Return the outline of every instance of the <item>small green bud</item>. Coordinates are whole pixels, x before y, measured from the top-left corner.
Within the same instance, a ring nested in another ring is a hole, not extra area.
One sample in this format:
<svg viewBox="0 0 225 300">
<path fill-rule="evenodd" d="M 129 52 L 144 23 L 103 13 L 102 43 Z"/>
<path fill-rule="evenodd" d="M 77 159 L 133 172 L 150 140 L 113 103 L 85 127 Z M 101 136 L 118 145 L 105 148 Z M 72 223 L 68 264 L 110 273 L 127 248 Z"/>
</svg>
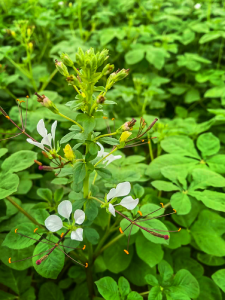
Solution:
<svg viewBox="0 0 225 300">
<path fill-rule="evenodd" d="M 119 81 L 123 79 L 127 76 L 128 76 L 129 72 L 129 69 L 123 69 L 118 72 L 116 77 L 116 81 Z"/>
<path fill-rule="evenodd" d="M 60 57 L 61 57 L 63 63 L 68 66 L 72 67 L 74 64 L 72 60 L 71 59 L 68 54 L 64 53 L 62 53 Z"/>
<path fill-rule="evenodd" d="M 108 57 L 108 52 L 110 52 L 106 49 L 105 49 L 101 51 L 98 57 L 98 63 L 97 61 L 98 67 L 102 65 L 103 64 L 105 60 L 107 60 L 109 56 Z"/>
<path fill-rule="evenodd" d="M 102 75 L 106 75 L 112 72 L 114 68 L 114 65 L 107 64 L 103 69 L 102 71 Z"/>
<path fill-rule="evenodd" d="M 67 68 L 64 64 L 64 63 L 57 60 L 55 60 L 55 64 L 57 69 L 63 76 L 68 77 L 69 75 Z"/>
<path fill-rule="evenodd" d="M 37 93 L 34 94 L 37 95 L 37 101 L 43 105 L 45 107 L 51 110 L 53 113 L 58 114 L 59 112 L 59 111 L 53 102 L 48 98 L 44 95 L 41 96 Z"/>
</svg>

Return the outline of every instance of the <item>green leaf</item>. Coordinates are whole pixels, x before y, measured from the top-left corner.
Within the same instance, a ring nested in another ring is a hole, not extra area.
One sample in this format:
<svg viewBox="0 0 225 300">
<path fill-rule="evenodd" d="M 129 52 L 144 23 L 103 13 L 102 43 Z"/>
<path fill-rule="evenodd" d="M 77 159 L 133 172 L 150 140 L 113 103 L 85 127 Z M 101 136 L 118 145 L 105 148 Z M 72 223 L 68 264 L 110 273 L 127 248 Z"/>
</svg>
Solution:
<svg viewBox="0 0 225 300">
<path fill-rule="evenodd" d="M 101 144 L 102 143 L 105 143 L 111 145 L 119 145 L 120 144 L 119 140 L 115 139 L 117 138 L 108 137 L 104 137 L 100 139 Z"/>
<path fill-rule="evenodd" d="M 209 166 L 210 170 L 211 170 L 217 173 L 221 174 L 225 174 L 225 155 L 221 154 L 217 154 L 219 155 L 215 155 L 208 159 L 206 161 Z"/>
<path fill-rule="evenodd" d="M 121 297 L 124 297 L 129 294 L 130 290 L 130 285 L 128 281 L 125 277 L 121 276 L 118 281 L 118 286 Z"/>
<path fill-rule="evenodd" d="M 162 292 L 160 287 L 158 286 L 154 286 L 156 287 L 151 288 L 150 292 L 148 296 L 148 300 L 162 300 L 163 298 Z"/>
<path fill-rule="evenodd" d="M 54 192 L 54 199 L 56 202 L 60 202 L 62 200 L 64 193 L 64 189 L 62 188 L 58 189 Z"/>
<path fill-rule="evenodd" d="M 107 169 L 103 168 L 95 168 L 95 169 L 99 176 L 101 176 L 103 178 L 107 178 L 107 179 L 112 177 L 112 173 Z"/>
<path fill-rule="evenodd" d="M 104 277 L 94 283 L 97 285 L 97 286 L 99 293 L 103 296 L 105 300 L 120 300 L 120 298 L 117 283 L 110 277 Z"/>
<path fill-rule="evenodd" d="M 93 228 L 85 228 L 84 231 L 84 238 L 86 238 L 90 243 L 94 245 L 98 244 L 99 239 L 99 235 L 97 231 Z"/>
<path fill-rule="evenodd" d="M 4 174 L 0 174 L 0 199 L 3 199 L 17 191 L 17 190 L 19 183 L 19 178 L 16 174 L 12 174 L 8 173 L 6 175 Z"/>
<path fill-rule="evenodd" d="M 38 240 L 41 238 L 38 234 L 34 233 L 34 229 L 38 226 L 30 223 L 24 223 L 22 224 L 17 226 L 17 232 L 16 234 L 15 231 L 16 228 L 12 228 L 10 232 L 7 235 L 5 239 L 2 244 L 2 245 L 12 249 L 21 249 L 26 248 L 36 243 L 36 240 Z M 30 239 L 26 237 L 19 235 L 22 234 L 35 239 L 35 240 Z"/>
<path fill-rule="evenodd" d="M 194 144 L 192 140 L 188 137 L 179 135 L 181 136 L 170 136 L 163 140 L 162 139 L 161 145 L 163 149 L 167 152 L 172 154 L 176 153 L 177 155 L 186 156 L 187 156 L 200 159 L 200 158 L 194 146 Z"/>
<path fill-rule="evenodd" d="M 11 260 L 14 261 L 25 259 L 24 261 L 17 262 L 10 264 L 10 268 L 17 270 L 24 270 L 32 266 L 32 262 L 31 259 L 27 259 L 25 258 L 30 257 L 33 255 L 34 247 L 33 245 L 29 247 L 21 250 L 19 250 L 11 249 L 7 247 L 3 247 L 3 245 L 0 249 L 1 253 L 1 259 L 3 263 L 7 266 L 9 266 L 8 260 L 10 256 L 11 258 Z"/>
<path fill-rule="evenodd" d="M 125 248 L 126 250 L 126 238 L 122 238 L 122 241 L 121 239 L 115 243 L 113 247 L 110 247 L 105 250 L 103 254 L 104 261 L 106 265 L 106 266 L 109 271 L 117 274 L 125 270 L 130 264 L 132 259 L 133 253 L 133 247 L 130 247 L 129 251 L 129 255 L 127 255 L 124 251 Z"/>
<path fill-rule="evenodd" d="M 46 188 L 40 188 L 38 189 L 37 190 L 37 195 L 41 198 L 47 201 L 52 202 L 52 191 L 50 189 Z"/>
<path fill-rule="evenodd" d="M 154 275 L 150 274 L 149 274 L 145 276 L 145 279 L 147 283 L 148 284 L 152 286 L 158 286 L 159 284 L 158 280 L 157 279 Z"/>
<path fill-rule="evenodd" d="M 81 183 L 84 179 L 86 175 L 86 173 L 85 164 L 81 162 L 77 162 L 74 167 L 73 169 L 73 173 L 74 183 L 77 184 Z"/>
<path fill-rule="evenodd" d="M 212 275 L 212 277 L 213 281 L 221 288 L 224 293 L 225 291 L 225 269 L 221 269 L 217 271 Z"/>
<path fill-rule="evenodd" d="M 189 198 L 188 195 L 183 192 L 178 192 L 174 194 L 173 194 L 170 200 L 172 207 L 176 210 L 178 215 L 184 215 L 188 214 L 191 210 L 191 203 Z"/>
<path fill-rule="evenodd" d="M 225 264 L 225 259 L 221 257 L 218 257 L 211 255 L 203 253 L 197 253 L 197 259 L 203 264 L 210 266 L 220 266 L 224 264 Z"/>
<path fill-rule="evenodd" d="M 222 300 L 222 297 L 221 292 L 217 285 L 209 278 L 204 276 L 198 279 L 198 280 L 200 287 L 200 293 L 198 298 L 196 299 L 199 300 Z"/>
<path fill-rule="evenodd" d="M 210 156 L 216 154 L 220 149 L 220 140 L 215 136 L 211 133 L 205 133 L 201 135 L 200 135 L 197 140 L 197 145 L 198 149 L 202 152 L 203 156 Z"/>
<path fill-rule="evenodd" d="M 91 118 L 89 115 L 85 114 L 79 114 L 76 119 L 78 123 L 82 122 L 82 124 L 85 130 L 85 133 L 89 133 L 92 132 L 95 127 L 96 122 L 94 117 L 92 116 Z"/>
<path fill-rule="evenodd" d="M 142 60 L 143 60 L 145 54 L 145 50 L 143 49 L 136 49 L 128 51 L 125 55 L 125 59 L 127 64 L 132 65 L 137 63 L 141 61 Z"/>
<path fill-rule="evenodd" d="M 97 217 L 98 213 L 98 208 L 96 204 L 96 201 L 92 199 L 88 199 L 86 206 L 85 215 L 86 213 L 87 220 L 92 221 Z"/>
<path fill-rule="evenodd" d="M 146 60 L 151 64 L 153 64 L 156 69 L 161 70 L 165 63 L 165 57 L 169 57 L 170 55 L 162 48 L 155 47 L 151 46 L 148 46 L 148 49 L 146 53 Z"/>
<path fill-rule="evenodd" d="M 161 247 L 161 245 L 155 244 L 147 240 L 146 239 L 142 234 L 139 234 L 136 240 L 136 250 L 139 257 L 152 268 L 162 260 L 164 253 Z"/>
<path fill-rule="evenodd" d="M 22 150 L 13 154 L 3 162 L 2 166 L 1 166 L 3 171 L 8 172 L 18 172 L 28 168 L 34 164 L 34 160 L 38 159 L 37 158 L 37 153 L 34 152 L 29 150 Z"/>
<path fill-rule="evenodd" d="M 151 182 L 152 185 L 157 189 L 161 191 L 168 191 L 166 192 L 172 191 L 176 191 L 180 189 L 175 185 L 169 182 L 158 180 L 156 181 Z"/>
<path fill-rule="evenodd" d="M 189 89 L 185 96 L 185 103 L 189 104 L 197 101 L 200 100 L 200 95 L 199 91 L 195 88 L 191 88 L 190 91 Z"/>
<path fill-rule="evenodd" d="M 130 293 L 129 294 L 127 297 L 127 300 L 143 300 L 143 297 L 140 295 L 138 295 L 140 294 L 134 291 L 133 291 Z"/>
<path fill-rule="evenodd" d="M 220 211 L 225 212 L 225 194 L 214 191 L 204 190 L 203 192 L 195 191 L 191 191 L 190 194 L 191 196 L 196 198 L 197 200 L 202 201 L 204 205 L 212 209 Z"/>
<path fill-rule="evenodd" d="M 224 85 L 217 86 L 210 89 L 205 92 L 204 97 L 207 98 L 219 98 L 224 97 L 225 93 L 225 85 L 223 84 Z"/>
<path fill-rule="evenodd" d="M 147 175 L 156 180 L 157 179 L 162 179 L 163 177 L 161 173 L 161 170 L 163 167 L 174 166 L 181 169 L 185 169 L 190 170 L 194 165 L 198 164 L 196 160 L 191 158 L 187 158 L 179 155 L 173 154 L 166 154 L 158 157 L 152 161 L 146 171 L 146 175 Z"/>
<path fill-rule="evenodd" d="M 64 253 L 62 252 L 56 247 L 53 252 L 49 255 L 47 259 L 45 260 L 39 265 L 36 264 L 36 261 L 45 255 L 43 252 L 40 256 L 36 256 L 32 258 L 33 265 L 38 274 L 39 274 L 43 277 L 47 278 L 56 279 L 58 275 L 61 271 L 63 269 L 65 257 Z M 44 251 L 49 250 L 52 248 L 52 245 L 47 244 L 39 243 L 35 248 L 33 255 L 36 255 Z M 49 240 L 55 243 L 57 243 L 59 239 L 52 235 L 48 237 Z"/>
<path fill-rule="evenodd" d="M 98 152 L 99 151 L 98 146 L 96 143 L 92 142 L 89 144 L 89 151 L 91 155 L 96 155 Z"/>
<path fill-rule="evenodd" d="M 224 37 L 224 32 L 222 31 L 211 31 L 205 34 L 200 38 L 199 43 L 202 44 L 209 42 L 220 37 Z"/>
<path fill-rule="evenodd" d="M 204 189 L 208 186 L 217 187 L 224 187 L 225 185 L 225 178 L 220 175 L 207 169 L 197 168 L 198 169 L 194 169 L 192 173 L 193 180 L 192 182 L 189 190 Z"/>
<path fill-rule="evenodd" d="M 140 198 L 144 195 L 145 191 L 143 187 L 141 185 L 137 184 L 133 185 L 133 190 L 136 198 Z"/>
<path fill-rule="evenodd" d="M 0 157 L 4 156 L 8 151 L 8 149 L 6 148 L 1 148 L 0 151 Z"/>
<path fill-rule="evenodd" d="M 18 297 L 17 296 L 10 294 L 1 290 L 0 291 L 0 299 L 3 300 L 14 300 Z"/>
<path fill-rule="evenodd" d="M 173 275 L 173 269 L 167 261 L 163 260 L 158 264 L 158 269 L 161 276 L 163 280 L 164 281 L 168 281 Z"/>
<path fill-rule="evenodd" d="M 200 290 L 199 291 L 199 286 L 198 282 L 194 276 L 188 271 L 184 269 L 180 269 L 176 274 L 173 280 L 173 285 L 182 288 L 182 289 L 186 295 L 187 295 L 191 298 L 197 298 L 199 294 Z"/>
<path fill-rule="evenodd" d="M 149 230 L 152 228 L 163 232 L 162 233 L 163 235 L 166 231 L 166 235 L 167 233 L 169 237 L 170 236 L 168 232 L 167 232 L 168 230 L 166 226 L 160 221 L 156 219 L 151 219 L 153 220 L 150 220 L 139 223 L 142 226 L 146 228 L 149 228 Z M 142 229 L 141 230 L 142 232 L 145 237 L 145 238 L 154 243 L 159 244 L 169 244 L 169 240 L 165 240 L 164 238 L 154 236 L 150 233 Z"/>
<path fill-rule="evenodd" d="M 62 291 L 54 282 L 50 281 L 49 282 L 45 282 L 45 283 L 41 285 L 39 292 L 38 299 L 41 300 L 47 300 L 45 299 L 52 300 L 64 300 L 64 297 Z"/>
</svg>

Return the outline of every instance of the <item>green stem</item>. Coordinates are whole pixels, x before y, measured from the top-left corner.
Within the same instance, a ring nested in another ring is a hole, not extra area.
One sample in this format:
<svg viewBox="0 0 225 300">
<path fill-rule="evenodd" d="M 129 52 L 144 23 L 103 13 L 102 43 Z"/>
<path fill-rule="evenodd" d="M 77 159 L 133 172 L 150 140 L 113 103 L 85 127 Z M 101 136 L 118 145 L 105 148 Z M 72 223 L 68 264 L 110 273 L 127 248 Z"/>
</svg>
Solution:
<svg viewBox="0 0 225 300">
<path fill-rule="evenodd" d="M 80 76 L 80 73 L 79 72 L 74 65 L 72 66 L 75 71 L 77 74 L 78 75 Z"/>
<path fill-rule="evenodd" d="M 94 185 L 98 175 L 96 171 L 95 174 L 92 184 L 93 185 Z M 92 197 L 91 196 L 91 190 L 88 195 L 88 198 Z"/>
<path fill-rule="evenodd" d="M 83 188 L 84 198 L 88 198 L 89 192 L 89 173 L 87 173 L 84 180 L 83 184 Z"/>
<path fill-rule="evenodd" d="M 223 36 L 221 42 L 221 43 L 219 51 L 219 56 L 218 58 L 217 69 L 221 68 L 220 67 L 220 65 L 222 57 L 223 51 L 224 41 Z"/>
<path fill-rule="evenodd" d="M 88 261 L 88 268 L 86 269 L 87 283 L 90 299 L 93 299 L 94 293 L 94 288 L 93 273 L 92 269 L 93 255 L 93 250 L 92 245 L 89 241 L 87 244 L 89 260 Z"/>
<path fill-rule="evenodd" d="M 5 90 L 10 96 L 16 100 L 17 98 L 11 91 L 6 88 L 5 89 Z"/>
<path fill-rule="evenodd" d="M 149 291 L 145 292 L 139 293 L 139 295 L 144 296 L 149 294 L 151 292 Z"/>
<path fill-rule="evenodd" d="M 149 152 L 151 160 L 152 162 L 154 159 L 154 157 L 152 147 L 152 142 L 150 138 L 149 131 L 148 134 L 148 140 Z"/>
<path fill-rule="evenodd" d="M 66 116 L 61 113 L 59 113 L 57 114 L 64 118 L 76 124 L 82 131 L 83 132 L 84 132 L 84 128 L 78 123 L 74 120 L 73 120 L 70 118 Z"/>
<path fill-rule="evenodd" d="M 99 256 L 102 252 L 103 252 L 108 248 L 111 246 L 125 235 L 121 234 L 117 236 L 108 243 L 103 247 L 101 249 L 98 253 Z"/>
<path fill-rule="evenodd" d="M 83 34 L 82 19 L 81 12 L 82 4 L 82 0 L 80 0 L 78 6 L 78 20 L 79 26 L 80 36 L 82 40 Z"/>
<path fill-rule="evenodd" d="M 55 69 L 51 74 L 46 82 L 44 82 L 39 92 L 43 91 L 47 86 L 56 74 L 57 73 L 57 69 Z"/>
<path fill-rule="evenodd" d="M 115 135 L 117 134 L 117 132 L 113 132 L 113 133 L 104 134 L 97 137 L 92 141 L 94 142 L 99 139 L 103 137 L 105 137 Z"/>
<path fill-rule="evenodd" d="M 107 158 L 105 157 L 107 157 L 113 153 L 117 150 L 117 147 L 105 156 L 93 166 L 95 167 L 99 164 L 104 160 Z"/>
<path fill-rule="evenodd" d="M 40 224 L 29 214 L 19 205 L 10 197 L 9 196 L 5 198 L 13 205 L 22 213 L 34 224 L 37 225 L 42 228 L 46 228 Z"/>
</svg>

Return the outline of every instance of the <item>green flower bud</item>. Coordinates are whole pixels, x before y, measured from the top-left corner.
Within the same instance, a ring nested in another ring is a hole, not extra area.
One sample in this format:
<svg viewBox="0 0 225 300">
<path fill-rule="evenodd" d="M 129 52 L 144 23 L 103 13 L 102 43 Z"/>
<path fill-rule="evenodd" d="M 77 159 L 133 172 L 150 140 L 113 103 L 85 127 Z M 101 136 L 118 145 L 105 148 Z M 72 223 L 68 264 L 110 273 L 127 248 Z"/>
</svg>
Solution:
<svg viewBox="0 0 225 300">
<path fill-rule="evenodd" d="M 55 60 L 55 64 L 57 69 L 63 76 L 68 77 L 69 75 L 67 68 L 64 64 L 63 62 L 58 62 L 60 61 Z"/>
<path fill-rule="evenodd" d="M 74 64 L 70 57 L 69 58 L 68 54 L 64 53 L 62 53 L 60 57 L 61 57 L 63 63 L 68 66 L 72 67 Z"/>
<path fill-rule="evenodd" d="M 103 69 L 102 71 L 102 75 L 106 75 L 112 72 L 114 68 L 114 65 L 107 64 Z"/>
</svg>

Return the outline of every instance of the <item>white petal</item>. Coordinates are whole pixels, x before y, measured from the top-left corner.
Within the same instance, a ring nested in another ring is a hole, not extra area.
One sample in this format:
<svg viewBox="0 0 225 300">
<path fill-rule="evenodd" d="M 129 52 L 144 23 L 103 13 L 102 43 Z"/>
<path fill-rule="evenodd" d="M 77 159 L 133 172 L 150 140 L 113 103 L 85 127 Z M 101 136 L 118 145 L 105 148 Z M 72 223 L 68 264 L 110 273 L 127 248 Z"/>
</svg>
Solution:
<svg viewBox="0 0 225 300">
<path fill-rule="evenodd" d="M 116 217 L 115 213 L 115 209 L 113 205 L 110 203 L 109 204 L 109 208 L 108 209 L 111 214 L 115 217 Z"/>
<path fill-rule="evenodd" d="M 72 212 L 72 204 L 69 200 L 65 200 L 61 202 L 58 206 L 58 213 L 65 218 L 69 219 L 70 215 Z"/>
<path fill-rule="evenodd" d="M 45 225 L 48 230 L 52 232 L 55 232 L 59 230 L 63 227 L 63 225 L 62 221 L 60 217 L 55 215 L 50 215 L 45 221 Z"/>
<path fill-rule="evenodd" d="M 46 130 L 45 125 L 43 119 L 42 119 L 38 122 L 37 126 L 37 130 L 39 134 L 43 137 L 45 137 L 47 134 L 47 128 Z"/>
<path fill-rule="evenodd" d="M 104 148 L 99 142 L 96 143 L 100 148 L 102 150 L 98 151 L 98 153 L 97 157 L 101 157 L 105 156 L 104 153 L 105 155 Z M 107 152 L 106 156 L 108 154 Z"/>
<path fill-rule="evenodd" d="M 43 151 L 44 149 L 44 145 L 41 143 L 36 142 L 29 138 L 28 137 L 27 142 L 36 146 L 42 149 Z"/>
<path fill-rule="evenodd" d="M 44 137 L 41 142 L 43 144 L 48 146 L 52 148 L 51 143 L 52 137 L 50 133 Z"/>
<path fill-rule="evenodd" d="M 51 129 L 51 134 L 53 141 L 54 143 L 55 141 L 55 134 L 57 125 L 57 121 L 56 121 L 52 124 Z"/>
<path fill-rule="evenodd" d="M 134 209 L 138 204 L 139 203 L 139 199 L 134 199 L 130 196 L 128 196 L 123 199 L 122 200 L 118 205 L 120 205 L 130 210 Z"/>
<path fill-rule="evenodd" d="M 121 155 L 115 156 L 111 154 L 112 155 L 110 155 L 106 158 L 104 162 L 107 161 L 106 166 L 112 162 L 116 160 L 121 158 L 122 156 Z"/>
<path fill-rule="evenodd" d="M 82 210 L 78 209 L 74 212 L 74 215 L 75 223 L 80 225 L 81 224 L 84 222 L 85 218 L 85 214 Z"/>
<path fill-rule="evenodd" d="M 131 189 L 131 186 L 129 182 L 122 182 L 124 183 L 119 183 L 116 188 L 117 189 L 111 189 L 107 196 L 107 200 L 117 197 L 120 197 L 125 196 L 129 194 Z"/>
<path fill-rule="evenodd" d="M 83 241 L 83 230 L 82 228 L 78 228 L 76 231 L 72 231 L 71 234 L 71 238 L 72 240 Z"/>
</svg>

